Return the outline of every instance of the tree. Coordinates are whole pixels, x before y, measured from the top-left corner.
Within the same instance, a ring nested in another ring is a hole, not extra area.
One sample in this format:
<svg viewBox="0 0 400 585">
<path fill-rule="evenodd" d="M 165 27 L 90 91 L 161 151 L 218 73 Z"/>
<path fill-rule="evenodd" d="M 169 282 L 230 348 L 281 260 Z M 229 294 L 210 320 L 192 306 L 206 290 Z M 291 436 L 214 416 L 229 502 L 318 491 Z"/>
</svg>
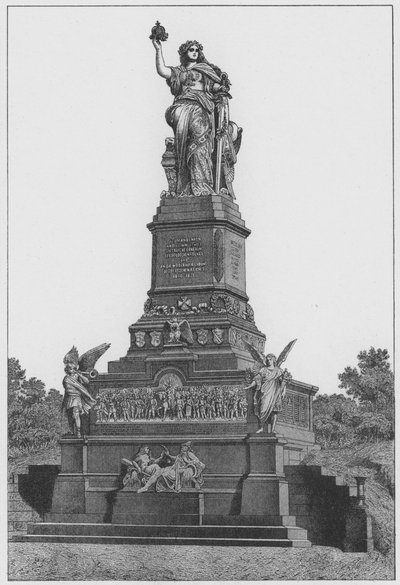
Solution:
<svg viewBox="0 0 400 585">
<path fill-rule="evenodd" d="M 338 374 L 340 382 L 339 388 L 345 389 L 347 394 L 359 400 L 361 404 L 372 406 L 377 412 L 388 406 L 393 407 L 394 397 L 394 379 L 389 362 L 389 354 L 387 350 L 377 349 L 371 347 L 368 352 L 365 350 L 360 352 L 357 357 L 358 361 L 358 369 L 350 366 L 346 367 L 343 373 Z"/>
<path fill-rule="evenodd" d="M 25 372 L 16 358 L 10 358 L 8 362 L 8 429 L 9 447 L 25 450 L 37 449 L 47 445 L 56 440 L 62 433 L 65 423 L 62 419 L 61 408 L 62 396 L 58 390 L 52 389 L 46 394 L 45 385 L 41 380 L 34 377 L 27 379 Z"/>
<path fill-rule="evenodd" d="M 339 387 L 345 389 L 347 394 L 354 397 L 360 405 L 362 418 L 358 432 L 365 437 L 375 438 L 392 436 L 394 428 L 394 377 L 389 362 L 390 357 L 387 349 L 376 349 L 372 347 L 368 351 L 364 350 L 358 354 L 358 368 L 349 366 L 338 376 L 340 381 Z"/>
<path fill-rule="evenodd" d="M 359 407 L 354 399 L 348 398 L 342 394 L 338 394 L 328 395 L 324 394 L 316 397 L 313 404 L 314 420 L 314 430 L 317 442 L 324 447 L 341 446 L 347 443 L 354 441 L 355 433 L 355 427 L 359 423 L 360 419 Z"/>
<path fill-rule="evenodd" d="M 8 398 L 9 404 L 13 402 L 20 395 L 23 382 L 25 379 L 25 370 L 22 370 L 19 361 L 15 358 L 10 358 L 8 361 Z"/>
</svg>

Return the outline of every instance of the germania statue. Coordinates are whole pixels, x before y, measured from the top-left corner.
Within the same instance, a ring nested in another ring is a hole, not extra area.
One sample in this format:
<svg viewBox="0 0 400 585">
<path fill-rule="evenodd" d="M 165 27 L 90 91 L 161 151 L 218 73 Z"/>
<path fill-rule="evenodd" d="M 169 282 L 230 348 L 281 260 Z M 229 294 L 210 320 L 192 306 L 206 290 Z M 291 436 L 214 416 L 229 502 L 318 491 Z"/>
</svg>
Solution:
<svg viewBox="0 0 400 585">
<path fill-rule="evenodd" d="M 174 144 L 167 142 L 168 163 L 164 164 L 169 184 L 169 196 L 197 196 L 208 195 L 222 192 L 234 197 L 232 185 L 236 155 L 240 146 L 242 129 L 229 120 L 229 110 L 228 105 L 230 82 L 226 73 L 222 72 L 220 68 L 208 62 L 203 54 L 203 46 L 196 40 L 188 40 L 179 47 L 180 65 L 175 67 L 165 66 L 161 41 L 165 41 L 168 36 L 163 27 L 157 22 L 150 37 L 156 50 L 156 70 L 161 77 L 165 78 L 174 98 L 173 105 L 166 110 L 166 121 L 174 130 Z M 173 145 L 175 158 L 171 165 L 170 154 Z M 173 177 L 169 173 L 173 166 Z"/>
</svg>

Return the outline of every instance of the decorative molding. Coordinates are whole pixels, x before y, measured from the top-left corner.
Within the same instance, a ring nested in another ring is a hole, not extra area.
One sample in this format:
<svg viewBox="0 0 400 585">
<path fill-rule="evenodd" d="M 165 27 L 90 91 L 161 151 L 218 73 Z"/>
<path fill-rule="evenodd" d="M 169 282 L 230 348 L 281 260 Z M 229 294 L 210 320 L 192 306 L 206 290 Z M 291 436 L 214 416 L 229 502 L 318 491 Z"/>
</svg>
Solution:
<svg viewBox="0 0 400 585">
<path fill-rule="evenodd" d="M 264 339 L 250 333 L 245 332 L 232 326 L 229 330 L 229 341 L 231 345 L 239 349 L 243 350 L 247 350 L 244 341 L 245 341 L 255 347 L 260 353 L 264 353 L 265 341 Z"/>
<path fill-rule="evenodd" d="M 223 232 L 221 228 L 217 228 L 214 234 L 214 276 L 218 283 L 220 282 L 223 276 L 224 272 L 224 249 Z"/>
</svg>

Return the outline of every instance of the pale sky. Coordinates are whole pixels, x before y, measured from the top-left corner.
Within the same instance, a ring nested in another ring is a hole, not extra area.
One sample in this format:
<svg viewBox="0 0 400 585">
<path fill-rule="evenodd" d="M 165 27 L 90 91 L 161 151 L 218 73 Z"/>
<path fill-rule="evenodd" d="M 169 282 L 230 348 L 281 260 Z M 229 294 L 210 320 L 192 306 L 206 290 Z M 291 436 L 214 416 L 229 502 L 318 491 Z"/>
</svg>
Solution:
<svg viewBox="0 0 400 585">
<path fill-rule="evenodd" d="M 391 7 L 191 7 L 80 7 L 9 8 L 9 355 L 17 357 L 29 375 L 41 378 L 47 386 L 61 389 L 64 356 L 74 343 L 81 352 L 106 341 L 113 344 L 97 366 L 105 372 L 107 362 L 125 355 L 129 345 L 128 326 L 141 316 L 151 280 L 151 236 L 145 225 L 152 220 L 166 181 L 160 162 L 165 137 L 172 135 L 163 115 L 173 99 L 165 82 L 155 72 L 154 49 L 148 37 L 156 19 L 165 26 L 170 38 L 163 45 L 166 65 L 178 65 L 178 46 L 189 38 L 202 42 L 207 59 L 227 71 L 232 82 L 231 118 L 243 128 L 242 148 L 239 153 L 234 186 L 243 219 L 252 232 L 246 243 L 247 289 L 258 328 L 267 335 L 266 350 L 278 353 L 290 339 L 299 338 L 285 365 L 296 379 L 319 386 L 321 392 L 334 393 L 338 386 L 337 374 L 348 365 L 356 365 L 356 353 L 371 346 L 387 348 L 392 355 L 392 198 Z"/>
</svg>

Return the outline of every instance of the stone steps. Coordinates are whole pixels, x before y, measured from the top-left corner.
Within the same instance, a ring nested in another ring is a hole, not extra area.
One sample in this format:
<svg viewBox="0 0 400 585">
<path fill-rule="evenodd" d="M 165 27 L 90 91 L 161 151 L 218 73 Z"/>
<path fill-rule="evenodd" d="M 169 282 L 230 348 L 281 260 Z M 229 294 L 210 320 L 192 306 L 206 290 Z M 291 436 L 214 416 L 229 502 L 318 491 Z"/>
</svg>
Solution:
<svg viewBox="0 0 400 585">
<path fill-rule="evenodd" d="M 28 542 L 75 543 L 89 544 L 150 545 L 180 545 L 227 546 L 292 547 L 310 547 L 311 543 L 307 540 L 271 539 L 231 538 L 178 537 L 171 537 L 167 536 L 159 537 L 142 537 L 136 536 L 132 537 L 116 536 L 93 536 L 71 535 L 27 535 L 14 536 L 13 542 Z"/>
<path fill-rule="evenodd" d="M 299 527 L 267 526 L 197 525 L 148 525 L 84 523 L 28 523 L 28 534 L 46 536 L 50 535 L 59 536 L 68 536 L 77 535 L 81 536 L 122 537 L 142 537 L 151 538 L 155 537 L 182 538 L 205 538 L 212 539 L 216 538 L 235 539 L 292 540 L 307 540 L 307 531 Z"/>
<path fill-rule="evenodd" d="M 245 516 L 235 515 L 229 516 L 204 514 L 201 518 L 202 526 L 213 526 L 256 527 L 261 526 L 276 527 L 285 527 L 287 528 L 296 527 L 296 520 L 294 516 Z M 113 514 L 111 524 L 152 525 L 163 524 L 168 526 L 175 525 L 184 526 L 182 525 L 200 526 L 200 518 L 199 514 L 195 515 L 186 514 L 174 515 L 167 515 L 163 516 L 159 514 L 126 512 L 124 515 L 120 514 Z M 46 513 L 44 516 L 44 523 L 60 523 L 65 524 L 69 523 L 78 524 L 86 523 L 93 524 L 105 524 L 104 514 L 88 514 Z"/>
<path fill-rule="evenodd" d="M 310 547 L 311 543 L 307 538 L 307 531 L 301 528 L 290 526 L 203 525 L 136 525 L 120 524 L 82 523 L 41 522 L 28 524 L 28 534 L 14 536 L 13 541 L 18 542 L 86 543 L 91 544 L 99 544 L 194 545 L 289 547 Z"/>
</svg>

